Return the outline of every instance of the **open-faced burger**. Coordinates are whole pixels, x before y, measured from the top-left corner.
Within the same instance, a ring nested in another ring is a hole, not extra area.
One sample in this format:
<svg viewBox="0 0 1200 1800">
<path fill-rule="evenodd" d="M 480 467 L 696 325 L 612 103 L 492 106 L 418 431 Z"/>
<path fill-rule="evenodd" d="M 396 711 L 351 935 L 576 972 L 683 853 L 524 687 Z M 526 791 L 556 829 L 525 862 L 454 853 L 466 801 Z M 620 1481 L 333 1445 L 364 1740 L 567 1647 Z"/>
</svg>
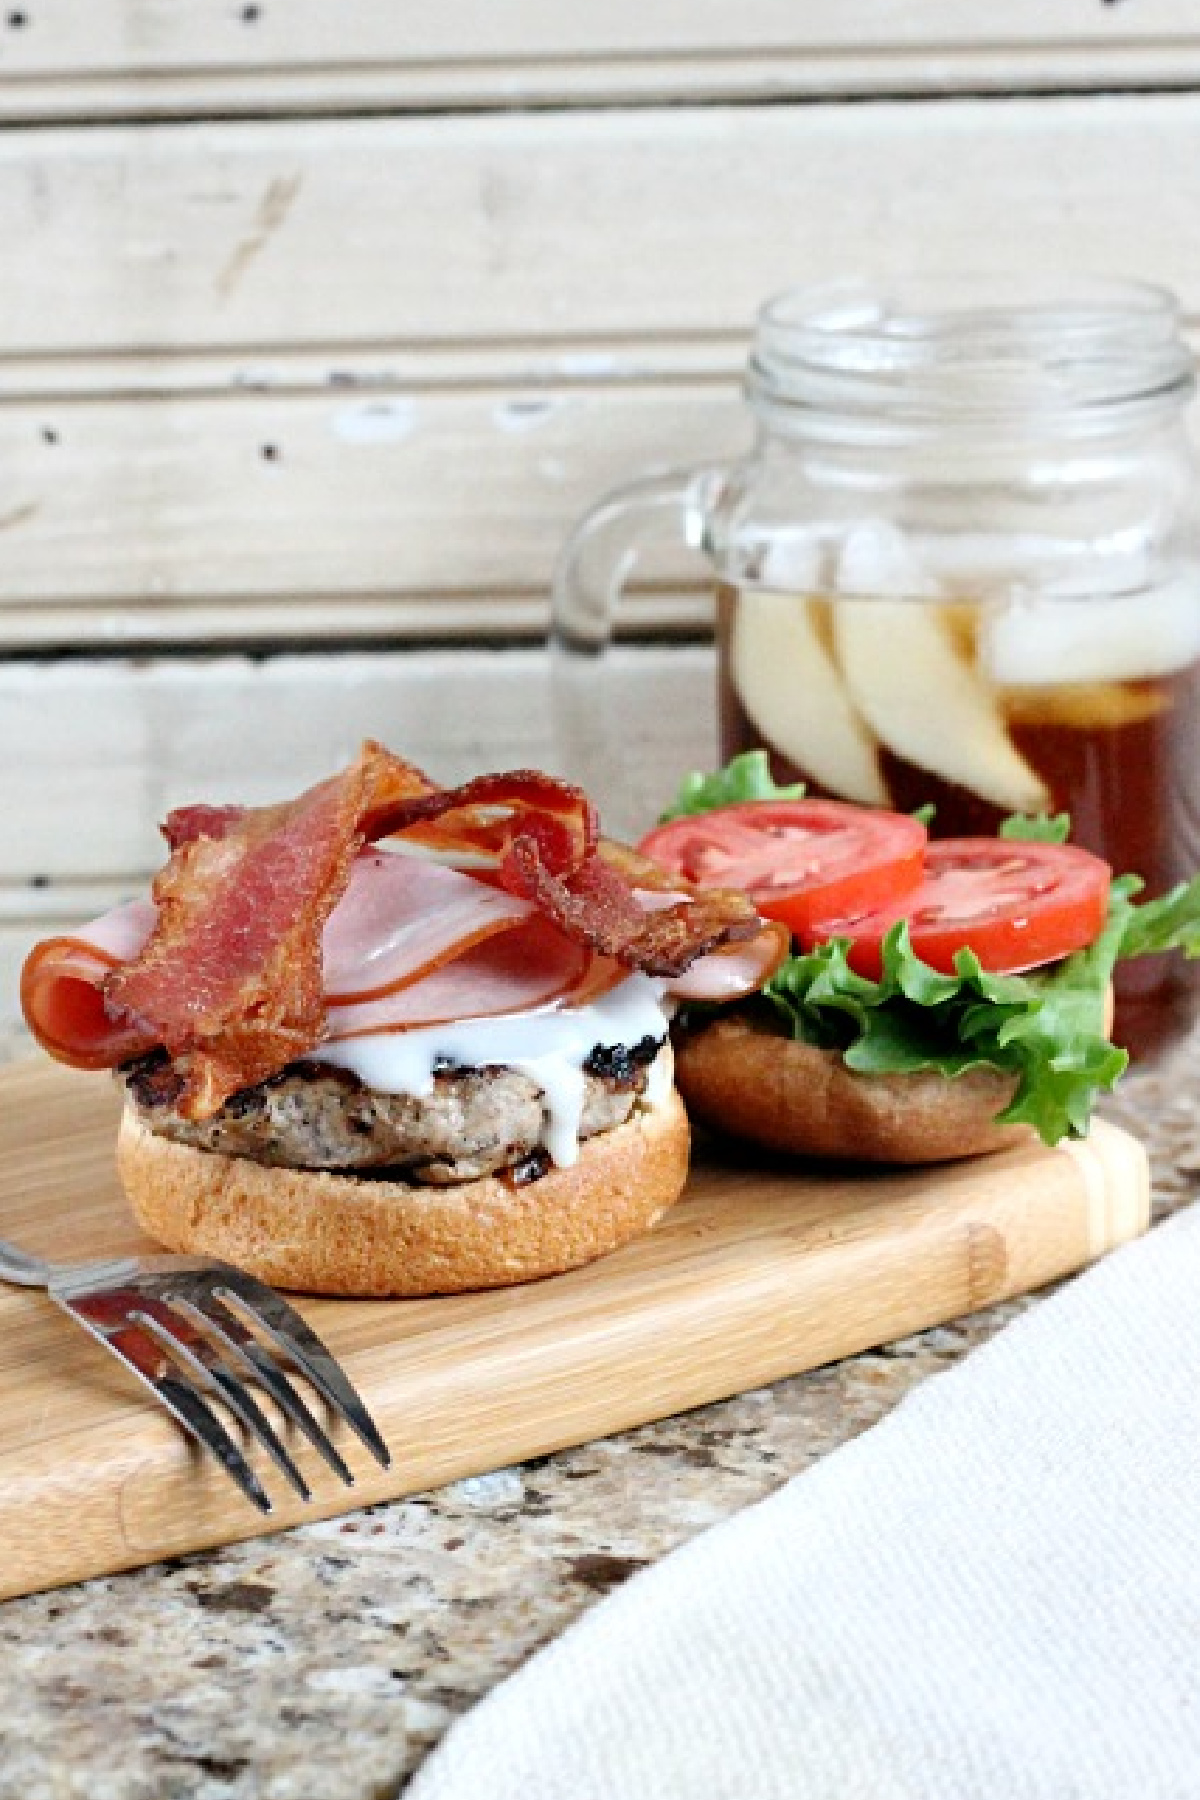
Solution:
<svg viewBox="0 0 1200 1800">
<path fill-rule="evenodd" d="M 1033 1130 L 1050 1144 L 1085 1131 L 1097 1096 L 1114 1084 L 1128 1059 L 1110 1040 L 1112 972 L 1117 961 L 1172 949 L 1200 954 L 1200 878 L 1139 906 L 1139 878 L 1116 877 L 1102 860 L 1066 842 L 1067 820 L 1013 818 L 995 838 L 930 839 L 919 818 L 819 799 L 773 786 L 763 753 L 750 752 L 713 777 L 689 777 L 673 810 L 640 848 L 685 881 L 744 888 L 762 914 L 787 924 L 793 950 L 756 995 L 720 1013 L 701 1005 L 686 1008 L 675 1027 L 676 1079 L 691 1114 L 711 1127 L 771 1148 L 804 1154 L 904 1163 L 932 1162 L 1001 1148 Z"/>
<path fill-rule="evenodd" d="M 673 1085 L 667 1022 L 676 994 L 717 1000 L 749 992 L 782 958 L 787 934 L 737 893 L 698 891 L 599 835 L 595 812 L 581 791 L 531 771 L 486 776 L 447 790 L 373 742 L 350 768 L 287 802 L 268 807 L 189 806 L 172 813 L 163 827 L 171 856 L 150 891 L 77 933 L 35 945 L 22 972 L 22 1008 L 35 1037 L 52 1056 L 77 1067 L 115 1070 L 126 1097 L 117 1150 L 119 1173 L 138 1220 L 167 1248 L 223 1257 L 278 1285 L 329 1293 L 420 1294 L 505 1284 L 562 1270 L 604 1253 L 651 1225 L 681 1192 L 688 1163 L 688 1124 Z"/>
</svg>

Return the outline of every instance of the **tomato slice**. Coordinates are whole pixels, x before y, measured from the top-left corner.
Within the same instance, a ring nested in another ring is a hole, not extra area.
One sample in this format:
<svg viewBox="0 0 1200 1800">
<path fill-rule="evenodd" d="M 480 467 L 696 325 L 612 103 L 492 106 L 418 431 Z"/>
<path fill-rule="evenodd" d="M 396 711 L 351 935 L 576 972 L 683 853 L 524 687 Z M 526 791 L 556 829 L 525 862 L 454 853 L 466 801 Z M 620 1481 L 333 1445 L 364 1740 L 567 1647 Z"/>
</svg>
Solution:
<svg viewBox="0 0 1200 1800">
<path fill-rule="evenodd" d="M 825 800 L 765 801 L 746 802 L 671 821 L 650 832 L 638 845 L 642 853 L 701 887 L 735 887 L 747 892 L 763 916 L 781 921 L 799 936 L 821 918 L 885 907 L 915 890 L 922 878 L 927 835 L 924 825 L 907 815 Z"/>
<path fill-rule="evenodd" d="M 968 946 L 992 973 L 1014 973 L 1056 960 L 1096 940 L 1106 917 L 1111 870 L 1101 859 L 1075 846 L 1011 840 L 962 838 L 930 842 L 925 855 L 925 880 L 907 899 L 860 912 L 848 909 L 840 916 L 829 915 L 809 927 L 807 944 L 843 937 L 853 940 L 848 962 L 857 972 L 877 980 L 882 972 L 882 943 L 889 929 L 901 918 L 908 919 L 914 952 L 934 968 L 952 974 L 956 951 Z"/>
</svg>

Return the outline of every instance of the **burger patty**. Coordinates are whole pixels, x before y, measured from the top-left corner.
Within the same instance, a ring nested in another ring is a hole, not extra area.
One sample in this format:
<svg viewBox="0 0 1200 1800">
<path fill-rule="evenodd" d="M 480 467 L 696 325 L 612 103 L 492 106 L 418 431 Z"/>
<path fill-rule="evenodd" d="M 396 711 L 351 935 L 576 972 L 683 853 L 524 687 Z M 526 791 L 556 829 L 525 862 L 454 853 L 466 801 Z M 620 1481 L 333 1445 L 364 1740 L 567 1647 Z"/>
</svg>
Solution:
<svg viewBox="0 0 1200 1800">
<path fill-rule="evenodd" d="M 265 1082 L 238 1092 L 212 1117 L 198 1122 L 182 1118 L 175 1107 L 180 1085 L 165 1054 L 156 1051 L 121 1070 L 128 1098 L 140 1119 L 154 1132 L 183 1144 L 272 1166 L 383 1173 L 430 1185 L 448 1185 L 511 1169 L 531 1180 L 549 1163 L 544 1151 L 544 1093 L 533 1079 L 510 1068 L 446 1066 L 435 1069 L 433 1092 L 421 1097 L 375 1091 L 350 1072 L 315 1061 L 295 1064 Z M 636 1046 L 597 1046 L 584 1065 L 585 1090 L 579 1136 L 584 1139 L 625 1122 L 645 1088 L 648 1068 L 662 1049 L 662 1041 L 648 1037 Z"/>
</svg>

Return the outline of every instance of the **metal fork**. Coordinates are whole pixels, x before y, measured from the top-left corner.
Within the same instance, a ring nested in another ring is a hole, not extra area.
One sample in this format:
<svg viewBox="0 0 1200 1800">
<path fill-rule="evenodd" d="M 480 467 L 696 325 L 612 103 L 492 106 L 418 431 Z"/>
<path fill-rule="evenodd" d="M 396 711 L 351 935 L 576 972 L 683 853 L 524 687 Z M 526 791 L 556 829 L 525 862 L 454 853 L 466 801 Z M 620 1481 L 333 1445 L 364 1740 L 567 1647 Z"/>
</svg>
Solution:
<svg viewBox="0 0 1200 1800">
<path fill-rule="evenodd" d="M 248 1387 L 247 1378 L 263 1390 L 348 1486 L 354 1478 L 330 1437 L 278 1364 L 280 1354 L 303 1376 L 332 1411 L 350 1426 L 383 1468 L 390 1466 L 390 1454 L 364 1403 L 330 1350 L 291 1305 L 261 1282 L 219 1261 L 178 1256 L 134 1257 L 69 1266 L 47 1263 L 0 1240 L 0 1280 L 41 1288 L 152 1390 L 186 1432 L 215 1457 L 249 1500 L 264 1513 L 272 1512 L 272 1502 L 239 1446 L 202 1390 L 221 1402 L 268 1453 L 302 1499 L 311 1499 L 310 1487 Z"/>
</svg>

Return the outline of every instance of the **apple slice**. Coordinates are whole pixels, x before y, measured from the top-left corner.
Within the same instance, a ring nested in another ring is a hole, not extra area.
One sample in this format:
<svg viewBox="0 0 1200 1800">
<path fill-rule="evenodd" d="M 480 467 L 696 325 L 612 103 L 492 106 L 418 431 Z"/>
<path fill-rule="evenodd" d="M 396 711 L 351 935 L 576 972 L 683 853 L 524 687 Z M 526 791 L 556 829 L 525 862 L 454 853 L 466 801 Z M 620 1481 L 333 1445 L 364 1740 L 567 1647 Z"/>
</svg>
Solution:
<svg viewBox="0 0 1200 1800">
<path fill-rule="evenodd" d="M 849 695 L 882 744 L 905 761 L 964 788 L 995 805 L 1018 813 L 1046 810 L 1051 797 L 1042 779 L 1010 741 L 997 697 L 962 652 L 941 609 L 914 600 L 839 600 L 834 609 L 835 649 Z"/>
<path fill-rule="evenodd" d="M 876 744 L 849 700 L 836 665 L 819 632 L 815 614 L 817 605 L 828 607 L 828 602 L 812 602 L 801 595 L 755 589 L 736 598 L 730 645 L 730 672 L 737 696 L 763 740 L 824 789 L 840 797 L 870 805 L 886 807 L 891 803 L 879 766 Z"/>
</svg>

